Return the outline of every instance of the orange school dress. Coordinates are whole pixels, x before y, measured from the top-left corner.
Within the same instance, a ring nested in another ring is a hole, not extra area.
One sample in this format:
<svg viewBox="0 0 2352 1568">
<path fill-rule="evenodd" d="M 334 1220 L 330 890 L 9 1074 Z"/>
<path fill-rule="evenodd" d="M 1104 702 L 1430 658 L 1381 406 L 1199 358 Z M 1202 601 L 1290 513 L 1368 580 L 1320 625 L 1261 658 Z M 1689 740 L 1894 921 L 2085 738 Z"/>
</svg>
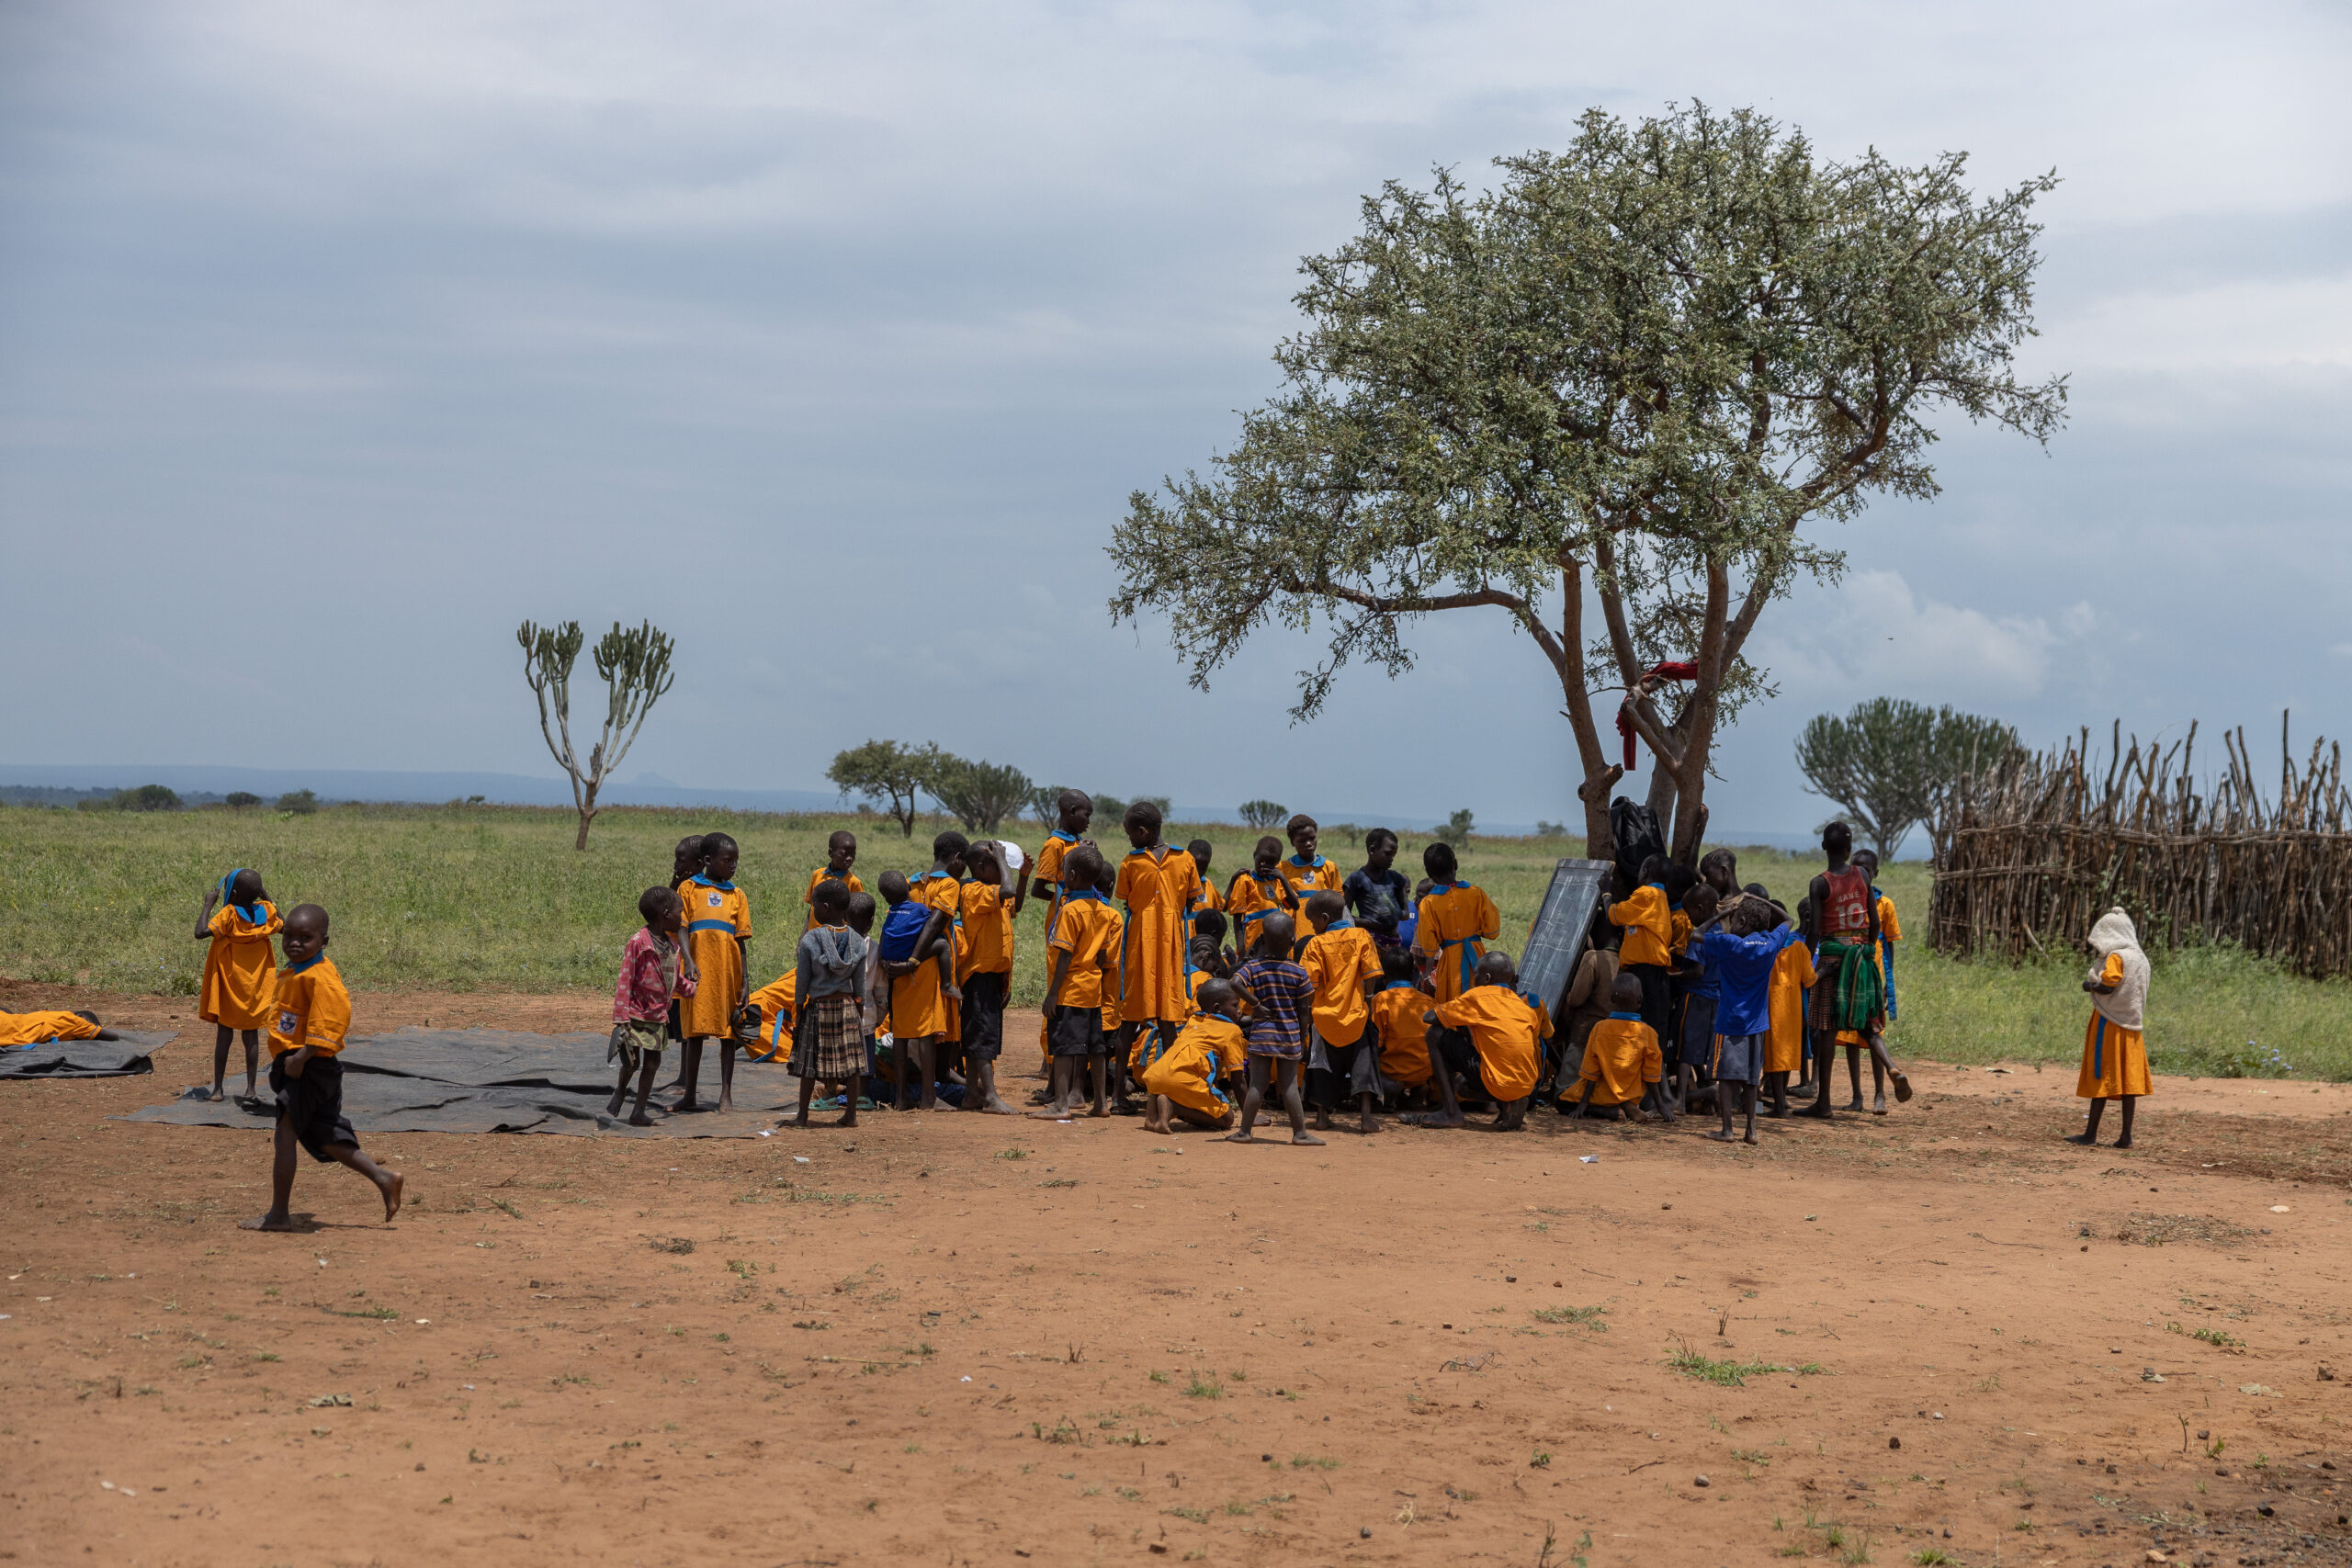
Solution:
<svg viewBox="0 0 2352 1568">
<path fill-rule="evenodd" d="M 1464 882 L 1436 886 L 1419 901 L 1415 942 L 1417 951 L 1434 961 L 1431 973 L 1438 1005 L 1449 1002 L 1474 988 L 1476 967 L 1485 953 L 1484 942 L 1498 939 L 1500 929 L 1499 911 L 1485 890 Z"/>
<path fill-rule="evenodd" d="M 739 942 L 753 935 L 747 897 L 736 884 L 717 882 L 696 874 L 677 889 L 684 905 L 684 943 L 692 957 L 698 979 L 695 992 L 679 999 L 681 1038 L 730 1036 L 733 1015 L 744 982 L 743 953 Z"/>
<path fill-rule="evenodd" d="M 1133 851 L 1120 863 L 1114 895 L 1125 908 L 1119 952 L 1123 1021 L 1182 1021 L 1190 1010 L 1185 982 L 1185 953 L 1189 939 L 1187 916 L 1201 888 L 1196 865 L 1189 852 L 1163 846 L 1157 857 L 1148 850 Z"/>
<path fill-rule="evenodd" d="M 271 940 L 284 926 L 276 906 L 266 899 L 243 907 L 223 904 L 207 922 L 211 935 L 200 984 L 198 1019 L 233 1030 L 258 1030 L 267 1025 L 276 1008 L 277 962 Z"/>
<path fill-rule="evenodd" d="M 24 1046 L 57 1040 L 95 1039 L 101 1027 L 68 1010 L 56 1010 L 13 1013 L 0 1013 L 0 1046 Z"/>
</svg>

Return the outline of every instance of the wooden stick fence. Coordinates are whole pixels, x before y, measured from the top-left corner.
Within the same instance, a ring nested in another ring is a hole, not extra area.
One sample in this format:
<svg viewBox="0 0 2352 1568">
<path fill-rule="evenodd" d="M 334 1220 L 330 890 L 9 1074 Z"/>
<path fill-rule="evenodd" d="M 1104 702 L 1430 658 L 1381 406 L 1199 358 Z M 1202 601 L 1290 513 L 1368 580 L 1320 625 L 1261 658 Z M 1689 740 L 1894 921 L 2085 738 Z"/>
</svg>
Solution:
<svg viewBox="0 0 2352 1568">
<path fill-rule="evenodd" d="M 2016 962 L 2036 953 L 2077 957 L 2091 922 L 2118 904 L 2133 917 L 2144 948 L 2226 940 L 2312 976 L 2352 972 L 2352 802 L 2344 786 L 2340 747 L 2321 739 L 2298 764 L 2282 715 L 2280 773 L 2276 799 L 2264 798 L 2242 729 L 2223 734 L 2228 769 L 2201 794 L 2192 770 L 2196 728 L 2168 747 L 2125 740 L 2116 725 L 2103 767 L 2092 753 L 2088 731 L 2043 754 L 2015 754 L 1959 781 L 1943 799 L 1930 829 L 1937 850 L 1929 919 L 1930 945 L 1957 956 L 1994 955 Z"/>
</svg>

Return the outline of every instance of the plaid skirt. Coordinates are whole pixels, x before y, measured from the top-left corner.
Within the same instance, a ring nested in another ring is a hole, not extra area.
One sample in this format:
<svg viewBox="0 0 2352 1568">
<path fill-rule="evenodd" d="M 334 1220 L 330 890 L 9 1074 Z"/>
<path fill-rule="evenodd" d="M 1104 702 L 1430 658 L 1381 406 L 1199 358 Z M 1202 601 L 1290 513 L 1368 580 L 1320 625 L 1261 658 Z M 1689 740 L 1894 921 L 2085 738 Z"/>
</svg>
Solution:
<svg viewBox="0 0 2352 1568">
<path fill-rule="evenodd" d="M 794 1074 L 803 1078 L 838 1082 L 865 1075 L 866 1065 L 862 1021 L 855 998 L 839 994 L 817 998 L 802 1010 L 799 1032 L 790 1066 Z"/>
</svg>

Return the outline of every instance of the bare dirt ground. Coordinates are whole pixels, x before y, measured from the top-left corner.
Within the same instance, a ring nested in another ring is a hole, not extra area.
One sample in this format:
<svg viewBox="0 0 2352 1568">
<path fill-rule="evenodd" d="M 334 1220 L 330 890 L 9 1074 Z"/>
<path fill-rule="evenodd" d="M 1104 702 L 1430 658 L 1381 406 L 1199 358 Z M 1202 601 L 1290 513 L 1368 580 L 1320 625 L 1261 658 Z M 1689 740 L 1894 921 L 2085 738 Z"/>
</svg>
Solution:
<svg viewBox="0 0 2352 1568">
<path fill-rule="evenodd" d="M 741 1142 L 391 1134 L 367 1143 L 410 1179 L 411 1208 L 390 1228 L 357 1178 L 306 1162 L 295 1195 L 321 1228 L 298 1236 L 238 1230 L 267 1200 L 267 1146 L 258 1134 L 107 1121 L 209 1075 L 209 1034 L 187 1001 L 2 986 L 0 1006 L 85 1004 L 128 1026 L 181 1029 L 151 1077 L 1 1085 L 0 1558 L 118 1563 L 1752 1563 L 1768 1560 L 2035 1564 L 2348 1562 L 2352 1097 L 2341 1085 L 2162 1080 L 2128 1154 L 2061 1143 L 2079 1123 L 2070 1072 L 1917 1069 L 1918 1099 L 1887 1117 L 1767 1125 L 1760 1149 L 1713 1145 L 1695 1125 L 1580 1131 L 1539 1111 L 1520 1136 L 1395 1129 L 1305 1149 L 1145 1134 L 1138 1124 L 908 1114 Z M 602 1028 L 603 998 L 362 995 L 358 1027 Z M 786 1084 L 749 1075 L 754 1103 L 783 1103 Z"/>
</svg>

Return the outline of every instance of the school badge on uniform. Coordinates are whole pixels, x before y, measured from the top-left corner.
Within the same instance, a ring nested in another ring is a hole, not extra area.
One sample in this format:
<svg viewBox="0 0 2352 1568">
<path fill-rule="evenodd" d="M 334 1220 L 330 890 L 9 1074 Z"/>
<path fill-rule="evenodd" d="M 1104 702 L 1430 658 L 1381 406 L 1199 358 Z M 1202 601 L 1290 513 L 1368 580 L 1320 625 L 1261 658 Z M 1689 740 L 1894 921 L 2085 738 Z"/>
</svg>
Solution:
<svg viewBox="0 0 2352 1568">
<path fill-rule="evenodd" d="M 716 908 L 721 907 L 723 900 L 721 895 L 714 890 L 707 894 L 706 900 L 707 908 Z"/>
<path fill-rule="evenodd" d="M 290 1037 L 295 1031 L 299 1021 L 298 1016 L 295 1012 L 283 1010 L 278 1014 L 277 1032 Z"/>
</svg>

